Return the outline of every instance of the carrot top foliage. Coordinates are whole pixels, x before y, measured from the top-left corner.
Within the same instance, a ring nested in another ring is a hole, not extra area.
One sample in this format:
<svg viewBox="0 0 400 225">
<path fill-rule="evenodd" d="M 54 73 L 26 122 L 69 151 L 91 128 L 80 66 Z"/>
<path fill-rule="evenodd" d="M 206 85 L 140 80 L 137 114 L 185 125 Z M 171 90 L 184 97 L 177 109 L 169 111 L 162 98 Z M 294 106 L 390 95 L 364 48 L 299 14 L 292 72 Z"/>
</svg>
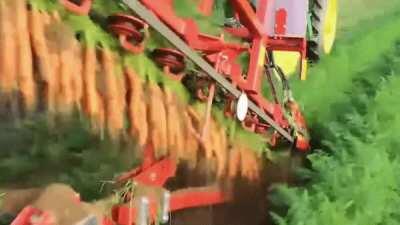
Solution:
<svg viewBox="0 0 400 225">
<path fill-rule="evenodd" d="M 399 153 L 395 150 L 400 147 L 397 132 L 400 127 L 400 119 L 396 102 L 399 98 L 400 76 L 400 35 L 395 27 L 399 26 L 398 14 L 386 15 L 384 19 L 376 19 L 374 23 L 369 22 L 372 30 L 366 35 L 359 34 L 358 38 L 350 38 L 338 45 L 336 53 L 311 71 L 311 82 L 300 85 L 310 91 L 299 94 L 299 99 L 304 105 L 312 122 L 314 138 L 320 138 L 320 150 L 309 156 L 312 169 L 300 171 L 307 183 L 305 187 L 290 188 L 281 186 L 271 198 L 278 208 L 272 215 L 278 225 L 295 225 L 340 224 L 359 225 L 400 224 L 398 206 L 400 200 L 399 165 Z M 374 43 L 378 40 L 386 40 L 377 47 Z M 382 26 L 372 28 L 375 22 Z M 389 17 L 393 20 L 385 20 Z"/>
</svg>

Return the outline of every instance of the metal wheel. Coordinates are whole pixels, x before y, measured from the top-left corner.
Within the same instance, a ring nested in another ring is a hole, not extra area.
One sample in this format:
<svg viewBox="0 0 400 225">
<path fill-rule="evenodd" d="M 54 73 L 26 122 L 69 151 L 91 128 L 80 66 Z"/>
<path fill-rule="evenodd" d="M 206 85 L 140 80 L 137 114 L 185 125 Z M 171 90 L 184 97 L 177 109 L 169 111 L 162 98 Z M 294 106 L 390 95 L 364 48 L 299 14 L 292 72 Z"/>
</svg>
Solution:
<svg viewBox="0 0 400 225">
<path fill-rule="evenodd" d="M 143 33 L 142 32 L 146 25 L 143 21 L 133 16 L 124 14 L 117 14 L 110 16 L 108 19 L 109 24 L 109 28 L 114 34 L 119 35 L 123 35 L 125 36 L 136 43 L 141 43 L 144 39 L 145 38 Z"/>
<path fill-rule="evenodd" d="M 333 46 L 336 36 L 337 25 L 338 9 L 338 4 L 337 0 L 314 0 L 313 5 L 311 10 L 312 18 L 311 17 L 314 36 L 309 42 L 309 46 L 308 53 L 310 59 L 314 60 L 318 60 L 322 56 L 330 54 L 332 50 Z"/>
<path fill-rule="evenodd" d="M 183 72 L 185 68 L 185 64 L 184 55 L 180 52 L 174 49 L 164 48 L 158 48 L 160 49 L 155 49 L 152 53 L 153 60 L 161 67 L 168 67 L 170 72 L 174 74 L 178 74 Z"/>
</svg>

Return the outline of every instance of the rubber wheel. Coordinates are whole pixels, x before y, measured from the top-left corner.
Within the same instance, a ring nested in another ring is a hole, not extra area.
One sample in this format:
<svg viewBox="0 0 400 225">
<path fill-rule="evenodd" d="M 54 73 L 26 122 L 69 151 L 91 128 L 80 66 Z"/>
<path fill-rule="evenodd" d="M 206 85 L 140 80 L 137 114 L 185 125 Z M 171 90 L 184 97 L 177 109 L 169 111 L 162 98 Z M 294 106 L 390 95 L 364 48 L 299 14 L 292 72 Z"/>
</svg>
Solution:
<svg viewBox="0 0 400 225">
<path fill-rule="evenodd" d="M 313 5 L 311 11 L 311 18 L 312 28 L 314 36 L 308 43 L 308 55 L 309 59 L 313 60 L 317 60 L 324 56 L 329 54 L 332 50 L 333 46 L 336 36 L 337 20 L 338 14 L 338 4 L 337 0 L 313 0 Z"/>
</svg>

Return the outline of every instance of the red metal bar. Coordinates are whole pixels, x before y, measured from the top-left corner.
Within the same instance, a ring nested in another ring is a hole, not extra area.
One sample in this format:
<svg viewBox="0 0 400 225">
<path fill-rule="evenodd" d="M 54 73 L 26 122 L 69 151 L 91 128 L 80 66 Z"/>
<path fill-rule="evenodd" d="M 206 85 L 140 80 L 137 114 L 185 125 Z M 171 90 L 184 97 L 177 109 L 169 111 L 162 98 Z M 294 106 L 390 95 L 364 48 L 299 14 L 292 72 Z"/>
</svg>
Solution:
<svg viewBox="0 0 400 225">
<path fill-rule="evenodd" d="M 271 50 L 284 51 L 296 51 L 301 53 L 306 47 L 306 41 L 304 38 L 290 37 L 269 37 L 267 43 L 267 49 L 273 51 Z"/>
<path fill-rule="evenodd" d="M 263 38 L 258 38 L 253 40 L 252 49 L 251 47 L 250 55 L 249 70 L 247 74 L 246 85 L 245 90 L 248 91 L 253 94 L 258 93 L 260 92 L 261 84 L 261 78 L 263 74 L 264 70 L 266 52 L 265 43 L 265 39 Z"/>
<path fill-rule="evenodd" d="M 117 177 L 117 182 L 123 182 L 131 179 L 143 184 L 150 186 L 155 186 L 162 187 L 168 179 L 175 176 L 176 170 L 176 163 L 170 159 L 166 158 L 146 168 L 142 167 L 136 168 L 131 171 L 124 174 L 118 178 Z"/>
<path fill-rule="evenodd" d="M 248 28 L 250 32 L 253 36 L 260 37 L 266 32 L 263 31 L 263 27 L 262 25 L 258 19 L 258 17 L 250 5 L 248 0 L 230 0 L 230 1 L 238 15 L 241 22 L 244 26 Z"/>
<path fill-rule="evenodd" d="M 225 28 L 225 31 L 229 33 L 234 36 L 245 39 L 250 39 L 251 37 L 250 31 L 246 28 L 245 27 L 241 27 L 239 28 Z"/>
<path fill-rule="evenodd" d="M 60 2 L 65 8 L 73 13 L 80 15 L 87 15 L 89 12 L 92 4 L 92 0 L 81 0 L 83 1 L 79 4 L 77 4 L 73 2 L 70 0 L 60 0 Z"/>
<path fill-rule="evenodd" d="M 176 168 L 176 162 L 175 162 L 170 159 L 167 158 L 160 161 L 149 168 L 145 170 L 138 175 L 133 178 L 136 181 L 145 185 L 154 186 L 159 186 L 159 187 L 163 186 L 168 179 L 175 176 Z"/>
<path fill-rule="evenodd" d="M 11 224 L 12 225 L 29 225 L 33 224 L 38 225 L 55 225 L 55 220 L 54 216 L 47 212 L 42 211 L 31 206 L 26 206 L 18 215 Z M 34 216 L 38 217 L 37 218 L 35 223 L 32 223 L 32 217 Z"/>
<path fill-rule="evenodd" d="M 212 13 L 213 6 L 214 4 L 214 0 L 202 0 L 199 5 L 198 8 L 201 13 L 206 16 L 210 16 Z"/>
<path fill-rule="evenodd" d="M 185 31 L 187 26 L 187 22 L 184 20 L 178 17 L 174 12 L 173 7 L 172 9 L 173 4 L 172 0 L 141 0 L 141 2 L 160 18 L 163 21 L 173 30 L 182 37 L 185 33 Z M 196 28 L 192 27 L 193 31 Z"/>
<path fill-rule="evenodd" d="M 268 19 L 267 14 L 268 2 L 271 1 L 275 1 L 273 0 L 258 0 L 258 6 L 257 4 L 256 14 L 258 19 L 262 25 L 264 25 L 268 22 L 267 19 Z M 263 33 L 265 33 L 264 31 Z"/>
<path fill-rule="evenodd" d="M 171 212 L 189 208 L 201 207 L 225 203 L 229 200 L 218 187 L 203 187 L 199 188 L 190 188 L 176 191 L 171 194 L 170 205 L 170 210 Z M 113 213 L 113 219 L 117 224 L 122 225 L 133 225 L 128 221 L 135 221 L 137 210 L 133 205 L 131 209 L 128 204 L 123 204 L 125 205 L 116 206 L 112 209 Z M 155 221 L 157 214 L 157 207 L 158 205 L 156 199 L 150 199 L 150 214 L 152 221 Z"/>
<path fill-rule="evenodd" d="M 204 207 L 204 206 L 220 204 L 227 202 L 229 199 L 219 188 L 213 187 L 203 187 L 199 188 L 190 188 L 177 191 L 172 193 L 171 198 L 171 211 L 177 211 L 182 209 L 198 207 Z"/>
</svg>

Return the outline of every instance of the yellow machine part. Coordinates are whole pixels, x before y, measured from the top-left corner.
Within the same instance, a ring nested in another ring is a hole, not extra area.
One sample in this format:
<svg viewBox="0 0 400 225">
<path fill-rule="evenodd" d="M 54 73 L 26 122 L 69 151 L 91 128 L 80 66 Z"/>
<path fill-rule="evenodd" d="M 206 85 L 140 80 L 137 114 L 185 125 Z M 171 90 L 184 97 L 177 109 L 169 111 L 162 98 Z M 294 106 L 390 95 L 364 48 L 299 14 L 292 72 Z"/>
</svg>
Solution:
<svg viewBox="0 0 400 225">
<path fill-rule="evenodd" d="M 323 35 L 322 33 L 323 38 L 322 47 L 324 54 L 328 54 L 331 52 L 336 36 L 337 19 L 338 13 L 338 4 L 337 0 L 330 0 L 328 1 L 327 2 L 327 6 L 324 20 L 323 29 Z"/>
<path fill-rule="evenodd" d="M 285 75 L 290 76 L 296 73 L 299 69 L 300 55 L 298 52 L 280 51 L 274 51 L 273 54 L 274 59 L 276 64 L 282 69 Z"/>
</svg>

